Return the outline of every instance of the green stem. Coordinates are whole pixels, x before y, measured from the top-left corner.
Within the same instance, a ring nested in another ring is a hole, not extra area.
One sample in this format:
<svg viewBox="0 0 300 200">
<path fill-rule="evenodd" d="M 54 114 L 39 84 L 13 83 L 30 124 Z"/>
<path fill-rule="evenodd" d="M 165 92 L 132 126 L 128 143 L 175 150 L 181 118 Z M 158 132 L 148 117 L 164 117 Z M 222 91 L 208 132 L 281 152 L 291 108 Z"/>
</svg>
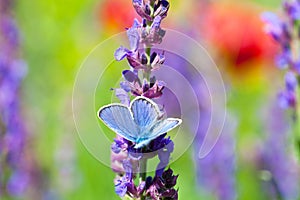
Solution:
<svg viewBox="0 0 300 200">
<path fill-rule="evenodd" d="M 294 117 L 293 123 L 294 135 L 296 148 L 297 154 L 299 160 L 300 162 L 300 125 L 299 121 L 300 113 L 300 101 L 299 103 L 300 97 L 300 89 L 299 84 L 298 82 L 298 86 L 296 90 L 296 105 Z M 297 77 L 298 79 L 300 78 L 298 77 Z"/>
<path fill-rule="evenodd" d="M 145 52 L 148 59 L 148 62 L 146 66 L 146 69 L 143 70 L 143 78 L 147 80 L 147 82 L 150 82 L 151 70 L 151 65 L 150 61 L 151 53 L 151 47 L 149 46 L 145 46 Z"/>
<path fill-rule="evenodd" d="M 147 169 L 147 159 L 141 159 L 140 164 L 140 175 L 141 181 L 145 181 L 146 179 L 147 171 L 146 173 Z"/>
<path fill-rule="evenodd" d="M 146 47 L 145 50 L 146 53 L 148 57 L 149 59 L 151 55 L 151 47 Z M 148 62 L 149 65 L 150 61 L 150 59 Z"/>
<path fill-rule="evenodd" d="M 145 181 L 146 181 L 147 173 L 147 159 L 143 158 L 140 160 L 140 167 L 139 171 L 140 169 L 140 175 L 139 173 L 140 178 L 140 182 Z M 145 197 L 142 193 L 141 198 L 141 200 L 145 200 L 146 196 Z"/>
<path fill-rule="evenodd" d="M 150 82 L 150 78 L 151 72 L 150 74 L 151 71 L 147 69 L 146 68 L 143 72 L 143 78 L 147 80 L 147 82 Z"/>
</svg>

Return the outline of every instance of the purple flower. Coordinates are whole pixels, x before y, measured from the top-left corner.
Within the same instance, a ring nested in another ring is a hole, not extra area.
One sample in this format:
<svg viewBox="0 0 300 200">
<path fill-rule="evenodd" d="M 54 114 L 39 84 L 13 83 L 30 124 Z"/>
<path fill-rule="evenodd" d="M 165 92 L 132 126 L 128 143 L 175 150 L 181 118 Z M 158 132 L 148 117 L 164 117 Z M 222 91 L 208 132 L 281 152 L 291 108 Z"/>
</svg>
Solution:
<svg viewBox="0 0 300 200">
<path fill-rule="evenodd" d="M 8 15 L 1 15 L 0 21 L 0 30 L 4 35 L 5 33 L 5 39 L 7 44 L 6 48 L 12 52 L 13 51 L 17 50 L 17 49 L 19 46 L 19 33 L 15 22 L 13 18 L 12 18 Z"/>
<path fill-rule="evenodd" d="M 140 36 L 138 31 L 139 23 L 135 18 L 135 21 L 132 27 L 127 30 L 127 33 L 130 44 L 130 47 L 132 51 L 136 51 L 138 49 L 140 40 Z"/>
<path fill-rule="evenodd" d="M 129 186 L 132 185 L 131 179 L 129 177 L 125 176 L 124 176 L 120 178 L 115 180 L 115 189 L 116 195 L 117 193 L 120 197 L 124 197 L 126 194 Z"/>
<path fill-rule="evenodd" d="M 118 135 L 116 139 L 114 139 L 113 145 L 112 143 L 111 149 L 113 152 L 117 154 L 121 152 L 122 151 L 123 151 L 127 150 L 128 146 L 128 144 L 129 142 L 125 139 L 119 136 Z"/>
<path fill-rule="evenodd" d="M 292 58 L 291 51 L 288 49 L 287 49 L 277 56 L 275 62 L 279 69 L 285 69 L 289 67 L 289 66 L 292 62 Z"/>
<path fill-rule="evenodd" d="M 286 90 L 287 89 L 289 91 L 295 91 L 296 88 L 298 84 L 298 81 L 296 76 L 295 73 L 291 72 L 287 72 L 285 75 Z"/>
<path fill-rule="evenodd" d="M 157 69 L 163 64 L 165 59 L 163 54 L 158 54 L 155 52 L 152 53 L 150 57 L 150 63 L 147 56 L 145 52 L 140 52 L 138 49 L 140 43 L 149 46 L 156 44 L 161 42 L 163 37 L 166 33 L 160 27 L 161 20 L 162 18 L 158 16 L 154 20 L 150 28 L 146 28 L 143 24 L 140 24 L 136 19 L 132 27 L 127 30 L 127 34 L 130 42 L 130 50 L 122 46 L 116 50 L 114 55 L 116 60 L 118 61 L 122 60 L 126 57 L 130 66 L 135 70 L 142 69 L 146 69 L 149 67 L 147 66 L 149 63 L 152 69 Z"/>
<path fill-rule="evenodd" d="M 155 16 L 160 16 L 162 19 L 166 17 L 167 15 L 167 13 L 169 9 L 169 2 L 166 0 L 161 0 L 155 5 L 154 10 L 154 16 L 157 17 Z"/>
<path fill-rule="evenodd" d="M 134 72 L 129 70 L 125 70 L 122 72 L 124 79 L 128 82 L 134 82 L 139 81 L 139 79 L 137 73 Z"/>
<path fill-rule="evenodd" d="M 130 98 L 127 91 L 122 88 L 116 88 L 115 90 L 115 94 L 118 99 L 119 99 L 122 104 L 129 106 L 130 102 Z"/>
<path fill-rule="evenodd" d="M 178 176 L 173 175 L 173 171 L 169 168 L 169 169 L 163 172 L 161 176 L 155 176 L 153 180 L 149 179 L 148 180 L 148 188 L 146 183 L 146 194 L 150 196 L 151 198 L 156 200 L 167 199 L 177 200 L 178 198 L 178 190 L 174 189 L 174 187 L 176 184 Z"/>
<path fill-rule="evenodd" d="M 124 58 L 132 53 L 130 50 L 122 46 L 118 48 L 115 52 L 114 56 L 117 61 L 123 60 Z"/>
<path fill-rule="evenodd" d="M 289 138 L 288 123 L 285 117 L 284 110 L 276 106 L 272 106 L 269 115 L 269 121 L 266 128 L 266 138 L 261 149 L 260 154 L 260 158 L 259 169 L 261 170 L 268 171 L 271 175 L 269 180 L 265 180 L 265 186 L 267 187 L 270 196 L 269 199 L 281 199 L 285 200 L 296 199 L 299 197 L 299 192 L 298 190 L 300 177 L 299 170 L 299 166 L 297 166 L 296 159 L 293 154 L 288 151 L 289 147 Z"/>
<path fill-rule="evenodd" d="M 279 93 L 278 96 L 279 105 L 280 107 L 285 109 L 290 108 L 295 108 L 297 100 L 297 99 L 296 95 L 294 91 L 283 91 Z"/>
<path fill-rule="evenodd" d="M 137 13 L 143 18 L 147 19 L 148 21 L 152 21 L 152 17 L 150 16 L 151 14 L 150 6 L 149 4 L 144 2 L 144 0 L 133 0 L 133 5 Z"/>
<path fill-rule="evenodd" d="M 161 66 L 162 65 L 164 64 L 165 60 L 164 52 L 163 52 L 160 54 L 159 54 L 155 52 L 154 51 L 151 55 L 150 60 L 150 64 L 153 70 L 159 69 Z"/>
<path fill-rule="evenodd" d="M 155 17 L 160 16 L 161 18 L 165 18 L 167 15 L 167 14 L 169 7 L 169 2 L 165 0 L 160 0 L 156 1 L 150 0 L 133 0 L 133 5 L 136 11 L 141 17 L 146 19 L 149 21 L 153 21 Z M 153 6 L 150 5 L 153 1 L 154 5 L 153 9 L 149 9 Z"/>
<path fill-rule="evenodd" d="M 136 96 L 144 96 L 148 98 L 156 98 L 160 97 L 163 93 L 162 92 L 165 86 L 165 84 L 163 81 L 159 81 L 157 80 L 153 77 L 150 81 L 150 83 L 144 80 L 144 81 L 142 84 L 138 77 L 138 75 L 133 72 L 129 70 L 125 70 L 124 72 L 123 70 L 123 77 L 125 78 L 125 82 L 121 84 L 122 89 L 128 91 L 130 90 L 131 93 Z"/>
<path fill-rule="evenodd" d="M 21 197 L 24 193 L 26 189 L 29 182 L 29 180 L 28 173 L 23 171 L 15 171 L 11 176 L 7 184 L 7 189 L 8 193 L 12 196 L 19 196 Z"/>
<path fill-rule="evenodd" d="M 156 16 L 158 17 L 155 17 L 153 22 L 151 26 L 149 31 L 143 28 L 141 31 L 141 43 L 148 45 L 146 46 L 151 46 L 155 44 L 160 44 L 162 41 L 163 37 L 164 37 L 166 32 L 160 28 L 160 24 L 162 19 L 160 16 Z"/>
<path fill-rule="evenodd" d="M 148 68 L 146 67 L 147 61 L 147 57 L 146 59 L 145 53 L 142 53 L 142 54 L 138 51 L 132 51 L 125 48 L 121 46 L 121 47 L 116 50 L 115 55 L 115 59 L 118 61 L 122 60 L 126 57 L 129 64 L 134 70 L 144 69 Z"/>
<path fill-rule="evenodd" d="M 297 99 L 296 91 L 295 90 L 298 85 L 297 77 L 299 74 L 300 70 L 300 63 L 298 58 L 294 58 L 295 52 L 293 52 L 294 48 L 292 48 L 299 40 L 299 32 L 298 27 L 296 22 L 300 19 L 300 1 L 284 1 L 283 5 L 287 19 L 286 21 L 282 20 L 276 15 L 272 13 L 267 12 L 262 15 L 262 19 L 266 22 L 266 30 L 275 40 L 281 46 L 282 52 L 277 56 L 276 61 L 277 66 L 281 69 L 289 69 L 285 77 L 285 89 L 278 94 L 278 98 L 280 107 L 285 108 L 289 108 L 296 109 Z M 294 72 L 298 73 L 298 74 L 294 74 Z M 297 34 L 294 33 L 297 32 Z"/>
<path fill-rule="evenodd" d="M 262 20 L 266 23 L 265 28 L 266 33 L 270 34 L 273 38 L 273 39 L 277 41 L 281 40 L 282 36 L 283 36 L 283 32 L 282 28 L 283 24 L 282 20 L 275 14 L 271 12 L 264 12 L 261 16 Z"/>
<path fill-rule="evenodd" d="M 164 89 L 165 85 L 166 84 L 162 81 L 156 81 L 149 84 L 146 82 L 144 82 L 143 86 L 140 88 L 135 88 L 138 90 L 133 91 L 133 94 L 137 95 L 141 95 L 150 98 L 157 98 L 161 96 L 163 94 L 162 91 Z"/>
<path fill-rule="evenodd" d="M 294 21 L 299 20 L 300 18 L 300 2 L 298 1 L 292 0 L 294 1 L 284 1 L 284 4 L 283 5 L 287 14 L 293 22 Z"/>
<path fill-rule="evenodd" d="M 145 182 L 143 181 L 142 180 L 138 186 L 135 186 L 134 182 L 133 181 L 133 166 L 130 160 L 131 159 L 126 159 L 124 160 L 123 161 L 123 167 L 126 173 L 120 177 L 117 177 L 115 180 L 115 191 L 120 197 L 124 197 L 126 194 L 130 196 L 131 197 L 136 198 L 140 197 L 138 196 L 143 193 L 145 189 Z"/>
<path fill-rule="evenodd" d="M 297 72 L 297 74 L 300 74 L 300 59 L 297 60 L 292 63 L 293 64 L 292 68 L 296 71 L 294 72 Z"/>
<path fill-rule="evenodd" d="M 236 199 L 235 178 L 235 149 L 235 143 L 233 131 L 231 126 L 228 122 L 227 127 L 225 127 L 220 136 L 216 144 L 209 154 L 205 158 L 199 159 L 198 157 L 196 162 L 197 166 L 197 180 L 200 186 L 206 191 L 214 195 L 219 199 L 226 200 L 231 200 Z M 196 150 L 196 156 L 198 155 Z"/>
<path fill-rule="evenodd" d="M 123 174 L 125 170 L 124 171 L 123 165 L 123 161 L 128 158 L 128 153 L 123 151 L 118 153 L 114 153 L 112 150 L 111 155 L 111 167 L 113 171 L 119 174 Z"/>
</svg>

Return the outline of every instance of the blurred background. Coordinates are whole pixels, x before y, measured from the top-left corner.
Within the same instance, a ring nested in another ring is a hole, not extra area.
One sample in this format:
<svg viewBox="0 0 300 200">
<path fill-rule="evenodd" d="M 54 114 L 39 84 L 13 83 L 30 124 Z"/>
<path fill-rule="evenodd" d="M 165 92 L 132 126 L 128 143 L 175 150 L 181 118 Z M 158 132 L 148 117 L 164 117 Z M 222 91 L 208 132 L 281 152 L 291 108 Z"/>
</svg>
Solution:
<svg viewBox="0 0 300 200">
<path fill-rule="evenodd" d="M 228 140 L 231 145 L 232 155 L 223 159 L 220 163 L 208 162 L 210 177 L 201 167 L 203 163 L 195 161 L 193 146 L 171 165 L 175 173 L 180 175 L 178 181 L 179 199 L 240 199 L 244 200 L 263 199 L 297 199 L 299 187 L 298 182 L 299 167 L 295 163 L 295 158 L 276 149 L 269 152 L 268 148 L 281 138 L 281 133 L 289 131 L 280 125 L 287 117 L 276 109 L 276 94 L 284 85 L 283 76 L 273 63 L 279 48 L 264 31 L 260 16 L 263 11 L 281 12 L 281 0 L 246 0 L 237 2 L 233 0 L 190 0 L 188 1 L 170 1 L 171 6 L 168 16 L 161 27 L 178 30 L 193 38 L 205 47 L 221 71 L 227 90 L 228 109 L 236 124 L 234 134 Z M 15 20 L 19 33 L 20 44 L 17 56 L 25 61 L 28 70 L 19 90 L 20 107 L 19 114 L 24 124 L 27 138 L 22 152 L 26 152 L 26 157 L 30 162 L 30 173 L 35 178 L 31 182 L 31 187 L 24 193 L 3 192 L 5 199 L 43 199 L 47 200 L 62 199 L 119 199 L 114 190 L 113 180 L 115 175 L 109 167 L 103 165 L 88 153 L 78 136 L 74 125 L 72 113 L 72 92 L 76 74 L 81 64 L 92 49 L 102 41 L 132 25 L 133 20 L 136 15 L 130 0 L 68 0 L 64 1 L 52 0 L 10 1 L 0 0 L 3 5 L 7 3 L 10 10 L 8 15 Z M 118 68 L 111 72 L 110 77 L 121 73 Z M 226 144 L 221 144 L 224 148 L 215 151 L 227 151 Z M 114 50 L 106 50 L 107 55 L 113 55 Z M 5 171 L 0 174 L 1 180 L 5 179 Z M 274 183 L 280 179 L 282 183 Z M 270 136 L 273 130 L 275 136 Z M 2 184 L 2 191 L 6 190 Z M 228 171 L 223 169 L 232 168 Z M 102 86 L 113 87 L 113 85 Z M 3 166 L 5 161 L 1 160 Z"/>
</svg>

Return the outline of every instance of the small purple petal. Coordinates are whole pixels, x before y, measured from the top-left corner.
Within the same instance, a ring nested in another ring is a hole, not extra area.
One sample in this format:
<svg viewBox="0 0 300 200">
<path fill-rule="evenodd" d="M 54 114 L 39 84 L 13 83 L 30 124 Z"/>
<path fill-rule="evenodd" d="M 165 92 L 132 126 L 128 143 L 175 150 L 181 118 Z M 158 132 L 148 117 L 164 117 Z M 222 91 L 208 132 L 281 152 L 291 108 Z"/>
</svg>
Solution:
<svg viewBox="0 0 300 200">
<path fill-rule="evenodd" d="M 124 197 L 126 195 L 127 191 L 127 182 L 124 181 L 123 176 L 122 178 L 116 181 L 115 185 L 115 189 L 116 195 L 117 193 L 120 197 Z"/>
<path fill-rule="evenodd" d="M 133 3 L 136 4 L 140 5 L 141 6 L 143 2 L 143 0 L 133 0 Z"/>
<path fill-rule="evenodd" d="M 140 38 L 137 28 L 131 28 L 127 30 L 127 35 L 130 43 L 130 47 L 132 51 L 136 51 L 138 49 L 139 45 Z"/>
<path fill-rule="evenodd" d="M 292 2 L 284 2 L 284 7 L 288 15 L 293 20 L 299 20 L 300 18 L 300 5 L 298 1 L 294 1 Z"/>
<path fill-rule="evenodd" d="M 295 61 L 293 64 L 293 68 L 295 69 L 298 74 L 300 74 L 300 61 Z"/>
<path fill-rule="evenodd" d="M 130 161 L 130 160 L 127 159 L 123 161 L 123 167 L 126 173 L 132 173 L 132 165 Z"/>
<path fill-rule="evenodd" d="M 278 96 L 279 106 L 282 108 L 286 109 L 291 107 L 295 107 L 296 103 L 296 96 L 294 92 L 290 91 L 284 91 L 280 93 L 279 94 Z"/>
<path fill-rule="evenodd" d="M 262 22 L 263 20 L 266 24 L 265 29 L 266 33 L 267 33 L 273 36 L 274 39 L 277 40 L 281 37 L 282 33 L 282 22 L 280 18 L 275 14 L 271 12 L 264 12 L 261 16 Z"/>
<path fill-rule="evenodd" d="M 277 66 L 278 66 L 278 68 L 282 69 L 286 69 L 288 66 L 290 62 L 291 56 L 290 52 L 288 51 L 286 51 L 276 57 L 275 61 Z"/>
<path fill-rule="evenodd" d="M 120 82 L 120 87 L 127 92 L 130 92 L 131 88 L 129 83 L 127 81 L 124 81 Z"/>
<path fill-rule="evenodd" d="M 133 0 L 132 3 L 133 1 L 133 5 L 137 13 L 143 18 L 145 18 L 150 21 L 152 20 L 151 16 L 148 14 L 146 13 L 149 12 L 149 8 L 147 6 L 149 5 L 145 4 L 144 4 L 143 0 Z"/>
<path fill-rule="evenodd" d="M 142 24 L 138 21 L 139 20 L 135 18 L 134 21 L 133 26 L 132 24 L 132 28 L 139 28 L 141 25 Z"/>
<path fill-rule="evenodd" d="M 130 99 L 128 94 L 124 89 L 118 88 L 116 89 L 115 90 L 115 94 L 122 104 L 127 105 L 127 107 L 130 103 Z"/>
<path fill-rule="evenodd" d="M 115 52 L 114 56 L 117 61 L 121 61 L 122 60 L 127 56 L 130 51 L 130 50 L 127 49 L 121 46 L 121 47 L 118 48 Z"/>
<path fill-rule="evenodd" d="M 115 153 L 117 154 L 121 152 L 122 149 L 120 145 L 116 142 L 114 142 L 111 146 L 111 150 Z"/>
<path fill-rule="evenodd" d="M 290 71 L 291 72 L 287 72 L 285 76 L 286 89 L 289 91 L 295 91 L 297 84 L 298 86 L 298 81 L 295 74 L 294 73 Z"/>
<path fill-rule="evenodd" d="M 137 193 L 139 194 L 143 193 L 144 189 L 145 190 L 146 183 L 147 182 L 143 181 L 138 185 L 137 189 Z"/>
<path fill-rule="evenodd" d="M 138 78 L 138 76 L 133 72 L 129 70 L 124 70 L 122 73 L 124 78 L 129 82 L 133 82 L 137 80 Z"/>
<path fill-rule="evenodd" d="M 169 8 L 169 2 L 165 0 L 162 0 L 158 2 L 158 5 L 157 3 L 154 9 L 156 11 L 154 12 L 154 16 L 162 16 L 160 17 L 165 18 L 167 16 L 167 12 Z"/>
<path fill-rule="evenodd" d="M 160 26 L 162 19 L 162 17 L 158 16 L 156 16 L 153 21 L 151 28 L 158 29 Z"/>
<path fill-rule="evenodd" d="M 18 172 L 13 172 L 15 173 L 11 176 L 7 186 L 7 190 L 10 195 L 14 196 L 18 196 L 22 195 L 25 191 L 28 183 L 29 182 L 29 178 L 27 174 L 23 172 L 17 171 Z"/>
<path fill-rule="evenodd" d="M 134 69 L 141 69 L 143 66 L 138 56 L 138 53 L 132 53 L 128 55 L 127 58 L 129 65 Z"/>
<path fill-rule="evenodd" d="M 157 86 L 160 87 L 165 87 L 166 85 L 167 84 L 163 81 L 157 81 Z"/>
</svg>

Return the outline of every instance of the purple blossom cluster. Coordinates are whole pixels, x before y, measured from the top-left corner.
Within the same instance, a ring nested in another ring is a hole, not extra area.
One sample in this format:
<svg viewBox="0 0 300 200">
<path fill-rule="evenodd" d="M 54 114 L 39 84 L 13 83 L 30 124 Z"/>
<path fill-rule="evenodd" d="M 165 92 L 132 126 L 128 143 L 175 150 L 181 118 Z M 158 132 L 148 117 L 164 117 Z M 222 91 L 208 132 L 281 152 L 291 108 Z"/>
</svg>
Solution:
<svg viewBox="0 0 300 200">
<path fill-rule="evenodd" d="M 133 0 L 133 5 L 137 12 L 142 18 L 142 23 L 135 19 L 132 27 L 127 29 L 127 33 L 130 44 L 130 50 L 122 46 L 115 51 L 115 59 L 118 61 L 122 60 L 126 58 L 132 70 L 127 70 L 123 71 L 124 81 L 120 83 L 121 88 L 116 90 L 117 96 L 121 98 L 121 102 L 125 103 L 129 103 L 129 96 L 125 94 L 129 92 L 135 96 L 144 96 L 150 98 L 157 98 L 162 95 L 162 91 L 165 85 L 163 81 L 156 80 L 155 77 L 150 77 L 152 71 L 160 68 L 163 63 L 164 65 L 165 59 L 164 52 L 151 52 L 151 48 L 156 44 L 161 43 L 164 36 L 165 32 L 160 26 L 162 20 L 167 16 L 167 12 L 169 8 L 169 2 L 165 0 Z M 143 79 L 138 78 L 138 71 L 143 71 Z"/>
<path fill-rule="evenodd" d="M 136 11 L 142 18 L 141 22 L 135 19 L 132 27 L 127 29 L 127 35 L 129 39 L 130 45 L 129 49 L 122 46 L 115 51 L 115 60 L 120 61 L 126 58 L 131 69 L 122 71 L 124 80 L 120 84 L 120 88 L 114 89 L 117 96 L 122 103 L 129 106 L 130 102 L 130 96 L 143 96 L 150 99 L 157 98 L 162 96 L 165 83 L 152 76 L 151 72 L 159 68 L 164 64 L 165 60 L 164 52 L 156 52 L 151 48 L 156 44 L 161 43 L 166 32 L 160 28 L 161 21 L 167 16 L 169 6 L 169 2 L 165 0 L 133 0 L 133 5 Z M 152 140 L 149 144 L 140 148 L 136 148 L 134 143 L 125 139 L 120 136 L 116 137 L 111 147 L 112 152 L 111 157 L 111 163 L 113 171 L 117 173 L 115 180 L 115 192 L 121 197 L 126 196 L 131 199 L 152 199 L 156 200 L 169 199 L 178 199 L 178 192 L 175 187 L 178 176 L 173 175 L 173 171 L 170 168 L 165 170 L 170 160 L 170 155 L 174 149 L 174 143 L 165 133 Z M 147 176 L 146 167 L 147 160 L 157 156 L 159 160 L 154 177 Z M 135 180 L 138 178 L 138 174 L 140 178 L 137 185 Z"/>
<path fill-rule="evenodd" d="M 26 134 L 21 116 L 20 99 L 20 94 L 19 94 L 22 81 L 26 73 L 26 65 L 23 60 L 20 59 L 18 54 L 19 42 L 19 33 L 15 22 L 10 11 L 12 2 L 4 0 L 0 0 L 0 82 L 0 161 L 0 196 L 21 196 L 25 191 L 29 183 L 29 175 L 28 166 L 24 154 L 25 148 Z"/>
<path fill-rule="evenodd" d="M 269 120 L 267 124 L 266 137 L 262 147 L 259 154 L 258 158 L 259 169 L 270 175 L 264 178 L 263 187 L 265 187 L 268 194 L 269 199 L 281 199 L 283 200 L 298 199 L 299 195 L 299 179 L 300 181 L 299 167 L 296 161 L 294 154 L 290 151 L 289 146 L 289 142 L 290 134 L 288 134 L 289 130 L 288 123 L 283 109 L 277 106 L 273 106 L 270 111 L 270 115 Z"/>
<path fill-rule="evenodd" d="M 276 59 L 276 63 L 278 67 L 286 72 L 285 79 L 285 89 L 279 93 L 278 97 L 280 106 L 284 108 L 291 108 L 296 109 L 297 103 L 297 94 L 298 79 L 300 72 L 300 64 L 299 49 L 298 44 L 300 40 L 299 24 L 300 16 L 300 2 L 296 0 L 287 1 L 287 0 L 283 2 L 284 14 L 284 18 L 281 18 L 275 14 L 270 12 L 265 12 L 262 16 L 262 20 L 266 23 L 265 30 L 281 47 L 281 52 Z"/>
<path fill-rule="evenodd" d="M 113 165 L 113 170 L 119 173 L 115 179 L 115 191 L 120 197 L 124 197 L 126 195 L 133 199 L 143 197 L 149 198 L 157 200 L 164 199 L 178 199 L 178 195 L 177 190 L 173 188 L 176 184 L 177 178 L 178 176 L 173 175 L 173 171 L 170 169 L 164 170 L 165 165 L 158 165 L 158 169 L 154 177 L 149 176 L 144 180 L 140 181 L 138 185 L 135 185 L 134 180 L 136 178 L 136 174 L 135 170 L 139 170 L 139 162 L 142 158 L 139 159 L 135 158 L 131 158 L 127 156 L 122 158 L 123 159 L 118 159 L 121 168 L 116 169 Z M 169 152 L 167 156 L 166 154 L 167 159 L 161 158 L 164 156 L 161 152 L 159 158 L 164 160 L 160 162 L 163 163 L 169 159 Z M 156 142 L 160 141 L 156 138 Z M 162 169 L 161 166 L 164 166 Z"/>
<path fill-rule="evenodd" d="M 292 108 L 294 114 L 294 120 L 297 119 L 298 96 L 299 92 L 298 90 L 300 70 L 299 44 L 300 38 L 299 26 L 300 14 L 300 2 L 296 0 L 284 0 L 283 3 L 284 13 L 284 17 L 280 18 L 274 13 L 267 12 L 262 15 L 262 18 L 266 23 L 265 31 L 281 46 L 281 52 L 276 59 L 276 64 L 280 69 L 285 71 L 285 89 L 278 94 L 280 108 L 276 107 L 272 109 L 271 116 L 263 148 L 261 150 L 259 159 L 260 169 L 267 172 L 268 176 L 264 177 L 265 181 L 264 185 L 269 193 L 269 198 L 276 199 L 297 199 L 299 196 L 299 168 L 297 165 L 294 153 L 290 148 L 289 142 L 295 137 L 290 134 L 288 127 L 289 123 L 285 118 L 282 108 Z"/>
</svg>

